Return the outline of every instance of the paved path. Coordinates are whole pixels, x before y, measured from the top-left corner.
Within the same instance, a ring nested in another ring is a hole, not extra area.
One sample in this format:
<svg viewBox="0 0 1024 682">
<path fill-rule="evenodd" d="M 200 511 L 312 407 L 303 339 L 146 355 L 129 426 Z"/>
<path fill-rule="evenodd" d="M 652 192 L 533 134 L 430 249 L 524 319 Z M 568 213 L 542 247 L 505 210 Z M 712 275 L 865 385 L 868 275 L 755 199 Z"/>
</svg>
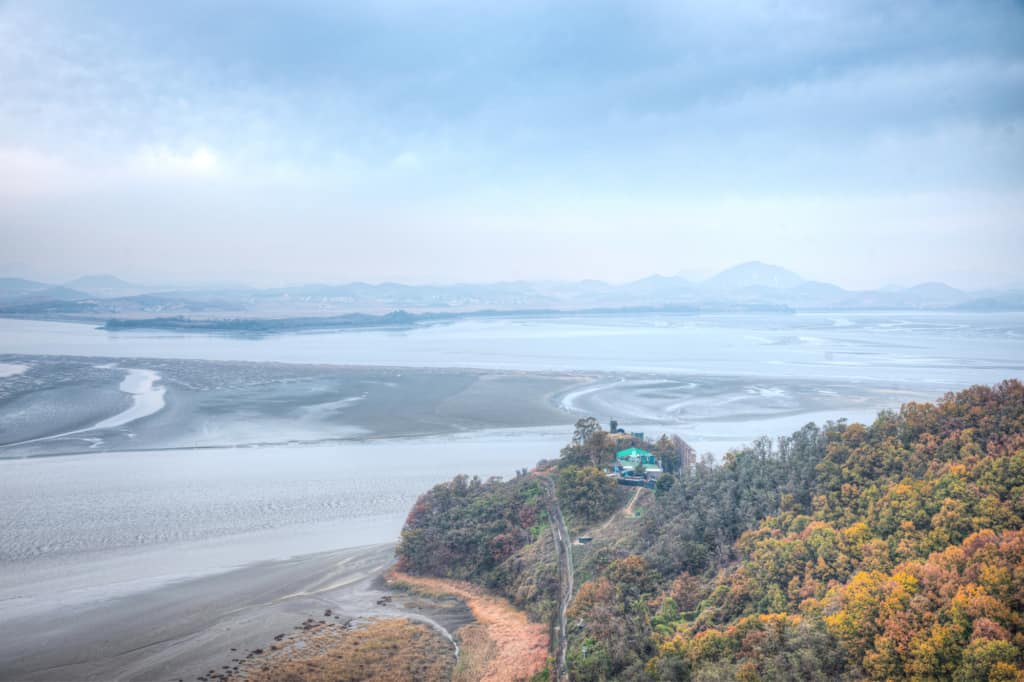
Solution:
<svg viewBox="0 0 1024 682">
<path fill-rule="evenodd" d="M 574 592 L 574 570 L 572 552 L 572 544 L 561 513 L 554 482 L 549 478 L 542 475 L 541 480 L 548 493 L 548 507 L 552 522 L 552 529 L 559 561 L 559 570 L 561 578 L 562 588 L 559 600 L 558 657 L 558 679 L 568 680 L 568 671 L 566 661 L 568 641 L 566 626 L 566 614 Z"/>
</svg>

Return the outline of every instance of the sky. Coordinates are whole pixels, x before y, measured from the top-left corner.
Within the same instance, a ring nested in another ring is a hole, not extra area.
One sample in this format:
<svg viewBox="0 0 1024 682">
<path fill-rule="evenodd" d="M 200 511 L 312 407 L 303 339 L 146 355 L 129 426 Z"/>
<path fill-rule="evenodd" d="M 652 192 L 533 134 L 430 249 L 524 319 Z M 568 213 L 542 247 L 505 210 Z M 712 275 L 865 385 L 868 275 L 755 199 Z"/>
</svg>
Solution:
<svg viewBox="0 0 1024 682">
<path fill-rule="evenodd" d="M 0 274 L 59 280 L 103 271 L 146 283 L 201 281 L 273 285 L 304 282 L 391 281 L 432 283 L 534 279 L 630 281 L 656 273 L 700 278 L 736 263 L 755 259 L 788 267 L 803 276 L 857 289 L 940 280 L 968 289 L 1024 284 L 1024 2 L 992 0 L 784 2 L 462 2 L 180 1 L 166 3 L 0 0 Z"/>
</svg>

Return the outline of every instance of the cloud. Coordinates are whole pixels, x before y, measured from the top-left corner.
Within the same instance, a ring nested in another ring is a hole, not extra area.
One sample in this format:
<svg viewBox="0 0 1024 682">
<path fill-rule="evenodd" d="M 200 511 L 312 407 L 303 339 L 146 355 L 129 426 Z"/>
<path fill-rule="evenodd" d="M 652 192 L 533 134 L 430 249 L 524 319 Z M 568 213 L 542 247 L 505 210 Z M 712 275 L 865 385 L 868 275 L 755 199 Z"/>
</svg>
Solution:
<svg viewBox="0 0 1024 682">
<path fill-rule="evenodd" d="M 407 151 L 395 157 L 392 163 L 392 166 L 401 170 L 416 170 L 420 168 L 422 164 L 420 157 L 416 153 Z"/>
<path fill-rule="evenodd" d="M 0 197 L 6 197 L 10 200 L 38 198 L 50 194 L 57 188 L 66 188 L 74 185 L 78 182 L 74 168 L 61 159 L 29 148 L 0 148 Z"/>
<path fill-rule="evenodd" d="M 426 260 L 420 247 L 385 263 L 392 275 L 471 277 L 474 266 L 496 277 L 514 277 L 536 257 L 504 258 L 496 270 L 489 244 L 547 257 L 537 268 L 575 267 L 564 276 L 638 276 L 651 269 L 676 272 L 689 252 L 722 267 L 740 259 L 770 259 L 772 246 L 802 254 L 813 274 L 811 250 L 843 252 L 864 233 L 859 223 L 883 225 L 871 238 L 897 233 L 907 246 L 929 242 L 937 225 L 970 263 L 1019 261 L 1022 218 L 1006 207 L 1024 184 L 1024 6 L 1005 0 L 784 2 L 545 3 L 397 3 L 257 2 L 97 3 L 60 0 L 0 0 L 0 230 L 5 242 L 44 251 L 60 223 L 72 254 L 79 225 L 143 252 L 150 242 L 177 244 L 186 222 L 198 240 L 260 232 L 252 258 L 276 260 L 286 251 L 269 236 L 277 229 L 301 258 L 314 261 L 328 251 L 319 244 L 363 244 L 362 254 L 421 239 L 440 255 Z M 588 238 L 613 243 L 625 234 L 643 257 L 619 262 L 598 244 L 590 260 L 573 257 Z M 388 259 L 359 258 L 345 265 L 353 277 L 373 277 Z M 836 277 L 866 278 L 865 259 Z M 364 233 L 389 226 L 388 239 L 375 241 Z M 310 226 L 308 244 L 290 239 L 302 226 Z M 931 198 L 970 195 L 953 206 Z M 722 239 L 699 230 L 712 224 Z"/>
<path fill-rule="evenodd" d="M 210 177 L 222 174 L 224 169 L 218 155 L 208 147 L 202 145 L 194 147 L 191 151 L 175 151 L 164 145 L 142 147 L 137 156 L 137 161 L 140 167 L 146 171 L 157 174 L 181 175 L 195 177 Z"/>
<path fill-rule="evenodd" d="M 145 146 L 133 155 L 119 158 L 102 157 L 94 160 L 73 159 L 27 147 L 0 147 L 0 197 L 12 202 L 83 194 L 120 188 L 145 186 L 168 181 L 226 177 L 226 168 L 216 153 L 207 146 L 197 146 L 188 151 L 177 152 L 166 146 Z M 5 205 L 0 204 L 0 216 Z"/>
</svg>

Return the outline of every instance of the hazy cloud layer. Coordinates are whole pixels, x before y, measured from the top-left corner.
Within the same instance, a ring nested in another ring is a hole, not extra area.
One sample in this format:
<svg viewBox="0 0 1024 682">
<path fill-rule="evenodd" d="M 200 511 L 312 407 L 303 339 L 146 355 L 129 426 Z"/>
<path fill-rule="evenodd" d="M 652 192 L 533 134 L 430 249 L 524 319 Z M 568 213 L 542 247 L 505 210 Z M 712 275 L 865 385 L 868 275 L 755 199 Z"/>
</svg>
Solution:
<svg viewBox="0 0 1024 682">
<path fill-rule="evenodd" d="M 141 279 L 198 277 L 268 282 L 349 279 L 424 281 L 596 277 L 621 281 L 650 274 L 702 273 L 754 257 L 853 287 L 938 279 L 975 287 L 1014 281 L 1024 247 L 1024 7 L 1016 2 L 682 3 L 506 3 L 411 3 L 69 2 L 15 1 L 0 5 L 0 229 L 6 261 L 52 277 L 107 270 Z"/>
</svg>

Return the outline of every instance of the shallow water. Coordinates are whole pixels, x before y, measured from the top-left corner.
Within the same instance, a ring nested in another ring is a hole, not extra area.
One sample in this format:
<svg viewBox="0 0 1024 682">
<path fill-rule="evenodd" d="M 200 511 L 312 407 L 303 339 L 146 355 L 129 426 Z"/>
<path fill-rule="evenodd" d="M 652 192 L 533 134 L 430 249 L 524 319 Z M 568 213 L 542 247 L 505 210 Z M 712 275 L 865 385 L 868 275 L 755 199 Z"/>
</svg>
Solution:
<svg viewBox="0 0 1024 682">
<path fill-rule="evenodd" d="M 922 383 L 945 386 L 990 383 L 1021 374 L 1024 363 L 1024 313 L 987 314 L 904 312 L 850 313 L 846 312 L 763 315 L 627 315 L 534 320 L 474 320 L 402 330 L 370 330 L 247 337 L 149 332 L 107 332 L 88 325 L 0 319 L 0 353 L 205 359 L 354 365 L 610 371 Z"/>
<path fill-rule="evenodd" d="M 460 436 L 312 446 L 192 449 L 157 452 L 123 452 L 0 461 L 0 567 L 0 601 L 6 618 L 57 603 L 68 604 L 118 596 L 174 579 L 216 572 L 258 561 L 397 540 L 404 519 L 417 497 L 435 484 L 463 472 L 510 477 L 519 468 L 555 453 L 570 434 L 557 430 L 518 430 L 507 432 L 481 432 Z"/>
<path fill-rule="evenodd" d="M 0 353 L 128 358 L 117 366 L 146 369 L 145 357 L 329 364 L 602 372 L 597 384 L 569 390 L 558 399 L 569 412 L 617 418 L 630 430 L 678 432 L 699 449 L 720 453 L 760 435 L 785 435 L 809 421 L 843 417 L 869 421 L 879 408 L 894 407 L 908 399 L 934 399 L 948 390 L 1024 376 L 1024 314 L 886 313 L 780 315 L 645 316 L 473 321 L 411 329 L 301 334 L 253 338 L 137 332 L 110 333 L 80 324 L 0 320 Z M 372 442 L 175 449 L 0 461 L 0 598 L 8 614 L 53 603 L 109 598 L 177 577 L 214 572 L 256 561 L 396 539 L 407 511 L 420 492 L 458 473 L 506 475 L 555 455 L 570 436 L 568 427 L 466 433 L 458 436 Z M 296 436 L 276 422 L 227 413 L 216 442 L 253 443 Z M 302 408 L 303 428 L 312 428 L 327 414 L 344 414 L 364 398 L 359 394 L 331 396 Z M 147 380 L 132 388 L 134 409 L 157 399 L 154 376 L 134 375 Z M 120 425 L 128 437 L 148 420 L 140 417 Z M 285 394 L 268 390 L 268 399 L 282 400 Z"/>
</svg>

